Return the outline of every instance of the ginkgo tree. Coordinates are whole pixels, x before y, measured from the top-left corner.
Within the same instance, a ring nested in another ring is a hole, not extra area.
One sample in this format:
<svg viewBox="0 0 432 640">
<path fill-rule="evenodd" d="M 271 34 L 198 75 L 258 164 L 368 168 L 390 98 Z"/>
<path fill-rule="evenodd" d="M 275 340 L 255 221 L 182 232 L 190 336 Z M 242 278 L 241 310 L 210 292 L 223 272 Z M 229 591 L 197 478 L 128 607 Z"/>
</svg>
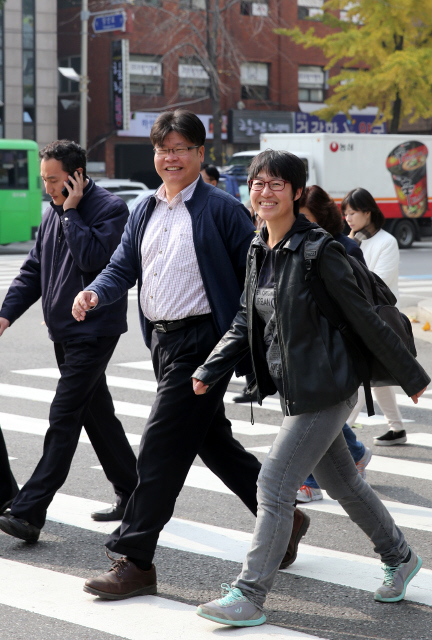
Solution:
<svg viewBox="0 0 432 640">
<path fill-rule="evenodd" d="M 329 84 L 335 88 L 326 101 L 326 106 L 315 113 L 328 120 L 341 111 L 348 115 L 349 110 L 354 106 L 361 109 L 372 105 L 378 107 L 377 122 L 388 122 L 388 133 L 397 133 L 402 119 L 407 117 L 409 122 L 432 117 L 432 0 L 327 0 L 323 5 L 323 12 L 319 20 L 337 30 L 322 36 L 317 35 L 315 27 L 311 27 L 304 31 L 298 27 L 291 29 L 277 29 L 276 33 L 288 36 L 296 43 L 307 48 L 316 47 L 322 50 L 328 61 L 326 69 L 337 68 L 337 73 L 329 78 Z"/>
</svg>

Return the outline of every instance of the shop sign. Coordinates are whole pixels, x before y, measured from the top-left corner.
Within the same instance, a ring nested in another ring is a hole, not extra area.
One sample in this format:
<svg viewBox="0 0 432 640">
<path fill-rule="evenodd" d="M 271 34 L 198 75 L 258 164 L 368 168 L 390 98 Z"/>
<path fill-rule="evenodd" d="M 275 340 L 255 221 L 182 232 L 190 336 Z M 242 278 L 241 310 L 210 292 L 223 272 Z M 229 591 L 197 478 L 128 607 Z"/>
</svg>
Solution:
<svg viewBox="0 0 432 640">
<path fill-rule="evenodd" d="M 130 128 L 127 130 L 121 130 L 116 133 L 120 136 L 127 137 L 142 137 L 149 138 L 150 136 L 151 129 L 156 119 L 160 114 L 159 112 L 132 112 L 130 119 Z M 206 130 L 206 140 L 213 140 L 213 118 L 211 115 L 201 114 L 197 114 L 203 123 Z M 222 116 L 222 139 L 227 139 L 227 126 L 228 120 L 227 116 Z"/>
<path fill-rule="evenodd" d="M 232 110 L 229 113 L 229 140 L 233 143 L 255 143 L 259 145 L 261 133 L 292 133 L 295 131 L 294 112 L 270 111 Z"/>
<path fill-rule="evenodd" d="M 339 133 L 386 134 L 386 124 L 374 125 L 375 115 L 353 115 L 348 118 L 343 114 L 338 114 L 329 121 L 322 120 L 318 116 L 305 113 L 298 112 L 294 114 L 295 116 L 295 133 L 328 133 L 335 134 Z"/>
</svg>

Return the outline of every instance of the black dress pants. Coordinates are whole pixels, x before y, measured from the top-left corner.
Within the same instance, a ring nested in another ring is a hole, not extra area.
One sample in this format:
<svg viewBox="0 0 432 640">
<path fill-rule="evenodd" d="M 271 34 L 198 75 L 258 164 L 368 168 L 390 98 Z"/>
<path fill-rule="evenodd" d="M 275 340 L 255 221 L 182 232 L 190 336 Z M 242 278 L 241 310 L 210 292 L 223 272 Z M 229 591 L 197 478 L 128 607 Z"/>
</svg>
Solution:
<svg viewBox="0 0 432 640">
<path fill-rule="evenodd" d="M 18 486 L 11 470 L 6 445 L 1 428 L 0 429 L 0 507 L 12 498 L 14 498 L 18 491 Z"/>
<path fill-rule="evenodd" d="M 200 396 L 195 395 L 192 388 L 191 376 L 199 365 L 203 363 L 218 341 L 218 336 L 211 318 L 168 333 L 153 332 L 151 349 L 154 369 L 158 383 L 157 394 L 143 434 L 138 461 L 138 485 L 128 503 L 121 526 L 114 531 L 106 542 L 106 546 L 113 551 L 148 562 L 152 561 L 160 531 L 172 516 L 177 497 L 181 490 L 194 459 L 199 454 L 203 461 L 245 504 L 256 515 L 257 510 L 256 485 L 261 465 L 258 460 L 233 438 L 230 421 L 225 416 L 223 397 L 231 376 L 231 371 L 207 394 Z"/>
<path fill-rule="evenodd" d="M 120 336 L 92 338 L 82 342 L 55 343 L 55 352 L 61 375 L 57 387 L 55 396 L 50 408 L 49 421 L 50 425 L 45 437 L 42 457 L 31 477 L 17 495 L 11 508 L 12 515 L 23 519 L 41 529 L 45 522 L 47 509 L 55 494 L 66 481 L 83 425 L 108 479 L 113 485 L 118 504 L 125 506 L 137 483 L 136 458 L 127 439 L 121 423 L 115 415 L 113 403 L 106 381 L 105 371 Z"/>
</svg>

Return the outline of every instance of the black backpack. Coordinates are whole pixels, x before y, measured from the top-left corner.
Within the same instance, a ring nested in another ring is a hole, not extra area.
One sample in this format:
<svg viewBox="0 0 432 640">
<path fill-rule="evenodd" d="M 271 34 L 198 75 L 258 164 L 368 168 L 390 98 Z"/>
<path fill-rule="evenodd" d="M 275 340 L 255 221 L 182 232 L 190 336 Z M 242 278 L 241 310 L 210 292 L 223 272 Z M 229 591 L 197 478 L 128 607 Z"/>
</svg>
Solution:
<svg viewBox="0 0 432 640">
<path fill-rule="evenodd" d="M 341 311 L 330 296 L 318 274 L 317 262 L 324 245 L 334 239 L 328 233 L 318 229 L 314 229 L 309 232 L 304 244 L 304 257 L 307 271 L 306 280 L 315 301 L 320 311 L 334 327 L 338 329 L 345 339 L 364 387 L 368 416 L 374 415 L 371 387 L 390 386 L 399 385 L 392 375 L 373 354 L 364 343 L 362 339 L 347 323 Z M 417 356 L 411 324 L 410 320 L 395 307 L 396 299 L 392 292 L 379 276 L 368 269 L 368 267 L 350 255 L 346 255 L 359 287 L 374 310 L 385 323 L 396 333 L 413 356 Z"/>
</svg>

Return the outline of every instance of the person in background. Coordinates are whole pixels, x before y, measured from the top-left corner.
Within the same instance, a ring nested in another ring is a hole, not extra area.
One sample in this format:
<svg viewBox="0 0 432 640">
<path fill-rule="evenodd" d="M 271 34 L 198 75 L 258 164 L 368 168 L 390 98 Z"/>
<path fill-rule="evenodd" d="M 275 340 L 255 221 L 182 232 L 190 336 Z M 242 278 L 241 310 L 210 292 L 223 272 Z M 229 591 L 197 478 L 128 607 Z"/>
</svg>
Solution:
<svg viewBox="0 0 432 640">
<path fill-rule="evenodd" d="M 355 240 L 361 248 L 366 263 L 369 269 L 378 275 L 387 285 L 398 299 L 399 297 L 398 285 L 399 265 L 399 248 L 395 238 L 383 229 L 385 218 L 371 194 L 363 188 L 358 188 L 349 192 L 343 200 L 341 206 L 342 212 L 351 230 L 349 237 Z M 406 442 L 407 438 L 401 413 L 397 405 L 395 387 L 374 387 L 373 394 L 388 423 L 388 431 L 380 436 L 374 437 L 374 445 L 379 446 L 399 445 Z M 354 424 L 360 411 L 364 404 L 364 391 L 361 387 L 357 405 L 347 421 L 350 426 Z"/>
<path fill-rule="evenodd" d="M 15 496 L 18 492 L 18 486 L 11 470 L 6 445 L 1 428 L 0 429 L 0 515 L 2 515 L 11 505 Z"/>
<path fill-rule="evenodd" d="M 205 182 L 212 185 L 216 187 L 218 185 L 220 174 L 217 168 L 213 165 L 206 163 L 201 163 L 201 169 L 200 173 L 204 181 Z"/>
<path fill-rule="evenodd" d="M 339 208 L 332 198 L 318 184 L 305 188 L 299 202 L 299 211 L 311 222 L 315 222 L 332 235 L 334 239 L 342 244 L 348 254 L 365 264 L 362 252 L 358 244 L 353 240 L 342 233 L 344 222 L 342 214 Z M 365 480 L 366 476 L 366 467 L 370 462 L 372 455 L 371 450 L 358 440 L 351 427 L 346 422 L 342 431 L 353 459 L 359 472 Z M 297 493 L 297 502 L 304 503 L 323 499 L 323 494 L 313 475 L 311 473 Z"/>
</svg>

